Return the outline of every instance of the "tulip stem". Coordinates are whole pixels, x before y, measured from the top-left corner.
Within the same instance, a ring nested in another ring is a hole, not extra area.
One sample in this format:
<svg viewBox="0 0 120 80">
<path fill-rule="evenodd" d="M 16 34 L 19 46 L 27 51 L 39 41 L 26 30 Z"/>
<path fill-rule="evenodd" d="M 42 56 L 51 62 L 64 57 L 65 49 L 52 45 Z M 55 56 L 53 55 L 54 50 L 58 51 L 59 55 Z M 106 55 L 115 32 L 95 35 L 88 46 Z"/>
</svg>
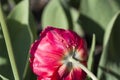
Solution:
<svg viewBox="0 0 120 80">
<path fill-rule="evenodd" d="M 13 73 L 15 80 L 20 80 L 20 78 L 18 72 L 17 65 L 16 64 L 14 55 L 11 41 L 10 37 L 6 23 L 4 17 L 2 10 L 2 6 L 0 2 L 0 22 L 3 33 L 6 45 L 8 53 L 8 54 L 10 61 Z"/>
<path fill-rule="evenodd" d="M 90 71 L 82 64 L 78 61 L 74 60 L 72 61 L 77 64 L 81 69 L 85 71 L 88 75 L 89 76 L 93 79 L 91 80 L 98 80 L 96 76 Z"/>
</svg>

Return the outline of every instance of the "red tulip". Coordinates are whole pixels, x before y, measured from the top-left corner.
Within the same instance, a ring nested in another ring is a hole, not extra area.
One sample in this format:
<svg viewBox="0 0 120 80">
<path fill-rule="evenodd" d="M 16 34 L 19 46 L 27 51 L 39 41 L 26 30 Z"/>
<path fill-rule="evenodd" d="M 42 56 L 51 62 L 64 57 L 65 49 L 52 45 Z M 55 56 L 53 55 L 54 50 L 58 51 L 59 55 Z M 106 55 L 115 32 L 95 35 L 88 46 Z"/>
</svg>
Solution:
<svg viewBox="0 0 120 80">
<path fill-rule="evenodd" d="M 56 28 L 51 27 L 47 27 L 45 30 L 44 29 L 40 35 L 40 39 L 36 40 L 32 45 L 30 51 L 31 56 L 30 59 L 30 65 L 33 71 L 37 76 L 37 80 L 85 80 L 86 76 L 86 73 L 77 65 L 79 64 L 74 63 L 73 60 L 80 61 L 78 62 L 82 63 L 85 67 L 87 63 L 87 49 L 85 41 L 79 36 L 74 32 L 73 31 Z"/>
</svg>

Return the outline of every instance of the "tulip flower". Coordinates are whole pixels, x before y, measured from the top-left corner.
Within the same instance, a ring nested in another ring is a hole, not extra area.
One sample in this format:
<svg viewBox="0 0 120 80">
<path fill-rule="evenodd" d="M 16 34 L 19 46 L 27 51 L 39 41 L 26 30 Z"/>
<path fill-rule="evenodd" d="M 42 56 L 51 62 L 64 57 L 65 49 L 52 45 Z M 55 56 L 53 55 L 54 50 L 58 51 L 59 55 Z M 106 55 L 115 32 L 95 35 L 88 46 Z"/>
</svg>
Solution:
<svg viewBox="0 0 120 80">
<path fill-rule="evenodd" d="M 87 64 L 87 49 L 86 42 L 78 35 L 74 32 L 70 30 L 66 30 L 52 27 L 49 26 L 43 30 L 40 35 L 40 39 L 36 40 L 32 45 L 30 51 L 30 56 L 31 54 L 30 61 L 30 66 L 32 70 L 37 76 L 37 80 L 85 80 L 86 76 L 86 74 L 81 68 L 78 64 L 80 63 L 84 65 L 86 68 Z M 78 63 L 75 63 L 75 61 L 78 61 Z"/>
</svg>

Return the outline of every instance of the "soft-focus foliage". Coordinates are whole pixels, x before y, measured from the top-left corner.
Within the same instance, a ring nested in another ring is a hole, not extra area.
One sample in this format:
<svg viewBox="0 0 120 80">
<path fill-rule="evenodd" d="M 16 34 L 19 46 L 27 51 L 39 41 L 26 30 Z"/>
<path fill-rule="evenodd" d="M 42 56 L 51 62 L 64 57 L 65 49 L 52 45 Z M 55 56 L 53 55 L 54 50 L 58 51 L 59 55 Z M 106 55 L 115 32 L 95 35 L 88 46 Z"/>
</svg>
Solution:
<svg viewBox="0 0 120 80">
<path fill-rule="evenodd" d="M 120 53 L 119 55 L 120 49 L 119 50 L 120 46 L 120 35 L 118 35 L 120 32 L 120 11 L 118 14 L 117 12 L 110 22 L 105 33 L 104 39 L 103 48 L 102 54 L 99 67 L 98 70 L 99 70 L 98 72 L 98 76 L 100 79 L 101 80 L 103 79 L 108 80 L 119 80 L 120 78 L 120 72 L 119 74 L 120 70 L 120 57 L 119 59 Z"/>
<path fill-rule="evenodd" d="M 15 58 L 18 68 L 19 74 L 21 78 L 22 79 L 24 72 L 27 60 L 29 49 L 30 44 L 33 42 L 36 36 L 35 37 L 36 33 L 35 31 L 35 27 L 34 23 L 35 24 L 34 20 L 32 20 L 33 18 L 29 10 L 29 1 L 27 0 L 23 1 L 22 1 L 11 11 L 6 20 L 8 29 L 9 31 L 10 36 L 12 45 L 13 47 Z M 1 64 L 0 70 L 0 74 L 4 75 L 10 79 L 13 79 L 13 74 L 12 76 L 11 68 L 10 66 L 6 48 L 4 41 L 4 40 L 1 39 L 4 38 L 2 34 L 1 35 L 0 47 L 2 47 L 0 51 L 1 57 L 1 59 L 5 59 L 6 61 L 6 64 Z M 6 73 L 7 75 L 4 74 Z M 6 56 L 6 59 L 5 58 Z"/>
<path fill-rule="evenodd" d="M 1 11 L 4 15 L 5 22 L 6 23 L 2 24 L 3 20 L 2 19 L 3 15 L 1 13 L 0 16 L 0 79 L 7 78 L 11 80 L 14 80 L 14 77 L 11 64 L 12 65 L 13 65 L 9 59 L 8 52 L 7 51 L 9 46 L 5 45 L 7 44 L 5 39 L 6 35 L 4 35 L 3 30 L 4 25 L 8 26 L 7 27 L 10 39 L 8 39 L 12 45 L 13 52 L 15 57 L 15 61 L 17 65 L 18 72 L 20 77 L 20 80 L 37 80 L 34 78 L 34 74 L 30 71 L 29 66 L 29 51 L 31 43 L 38 37 L 38 33 L 40 33 L 42 29 L 46 27 L 47 26 L 54 26 L 58 28 L 69 29 L 73 30 L 74 31 L 79 35 L 86 39 L 88 46 L 88 53 L 90 54 L 89 58 L 88 67 L 99 79 L 100 80 L 119 80 L 120 78 L 120 58 L 119 60 L 120 52 L 119 48 L 120 42 L 120 34 L 119 36 L 120 30 L 120 0 L 0 0 L 0 2 L 2 11 Z M 92 40 L 92 34 L 96 34 L 95 35 Z"/>
</svg>

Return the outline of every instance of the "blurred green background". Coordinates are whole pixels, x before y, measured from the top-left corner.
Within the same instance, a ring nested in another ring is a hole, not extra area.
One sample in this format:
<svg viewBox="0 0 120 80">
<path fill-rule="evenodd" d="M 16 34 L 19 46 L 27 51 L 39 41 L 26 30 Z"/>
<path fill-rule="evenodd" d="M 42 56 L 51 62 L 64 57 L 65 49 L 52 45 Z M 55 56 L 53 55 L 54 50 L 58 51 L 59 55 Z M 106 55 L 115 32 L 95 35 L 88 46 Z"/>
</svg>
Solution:
<svg viewBox="0 0 120 80">
<path fill-rule="evenodd" d="M 32 73 L 29 67 L 29 50 L 30 46 L 35 39 L 39 38 L 39 34 L 44 27 L 48 26 L 52 26 L 65 29 L 69 29 L 74 31 L 79 35 L 85 39 L 88 45 L 88 54 L 90 55 L 88 59 L 88 69 L 92 72 L 97 76 L 99 80 L 120 80 L 120 27 L 120 0 L 0 0 L 1 5 L 0 7 L 2 10 L 3 15 L 0 12 L 0 80 L 4 78 L 6 78 L 10 80 L 14 80 L 14 76 L 12 70 L 9 58 L 8 51 L 9 46 L 6 46 L 5 36 L 6 36 L 3 31 L 2 24 L 2 16 L 4 15 L 5 23 L 7 27 L 10 38 L 9 40 L 12 45 L 12 49 L 14 54 L 15 60 L 17 67 L 20 80 L 36 80 L 36 76 Z"/>
</svg>

